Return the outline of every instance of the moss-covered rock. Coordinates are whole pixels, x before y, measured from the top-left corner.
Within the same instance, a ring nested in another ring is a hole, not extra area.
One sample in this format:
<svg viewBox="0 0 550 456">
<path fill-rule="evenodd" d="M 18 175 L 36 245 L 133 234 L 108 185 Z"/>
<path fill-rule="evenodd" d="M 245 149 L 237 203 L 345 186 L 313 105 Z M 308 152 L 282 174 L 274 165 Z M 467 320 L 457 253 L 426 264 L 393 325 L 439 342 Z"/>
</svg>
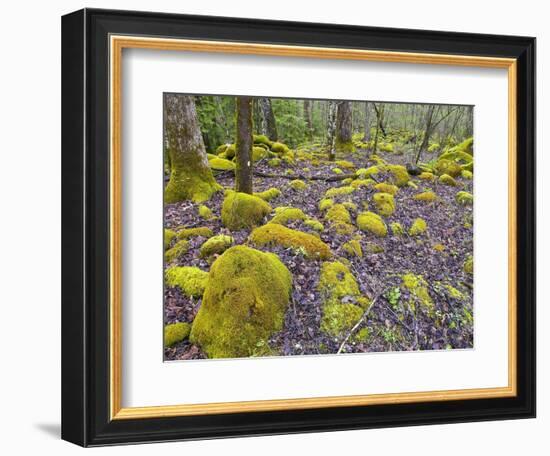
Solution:
<svg viewBox="0 0 550 456">
<path fill-rule="evenodd" d="M 180 240 L 174 244 L 174 246 L 169 249 L 165 251 L 165 259 L 166 263 L 170 263 L 186 253 L 189 248 L 189 242 L 186 240 Z"/>
<path fill-rule="evenodd" d="M 292 282 L 291 274 L 277 256 L 271 253 L 266 253 L 244 246 L 234 246 L 226 251 L 212 264 L 208 284 L 204 293 L 202 304 L 193 323 L 190 338 L 191 342 L 200 346 L 210 358 L 226 358 L 247 357 L 256 355 L 258 346 L 266 344 L 268 339 L 283 327 L 284 317 L 290 298 Z"/>
<path fill-rule="evenodd" d="M 226 235 L 217 235 L 210 238 L 201 245 L 200 250 L 200 256 L 204 258 L 210 257 L 215 254 L 220 254 L 232 246 L 235 240 L 230 236 Z"/>
<path fill-rule="evenodd" d="M 353 141 L 343 141 L 338 139 L 340 138 L 336 138 L 335 145 L 335 149 L 336 153 L 343 154 L 352 153 L 356 151 L 355 145 L 354 145 Z"/>
<path fill-rule="evenodd" d="M 410 228 L 408 232 L 410 236 L 417 236 L 422 234 L 426 232 L 427 228 L 427 224 L 425 220 L 421 218 L 416 218 Z"/>
<path fill-rule="evenodd" d="M 351 298 L 354 300 L 362 296 L 359 287 L 355 278 L 346 265 L 339 261 L 323 263 L 318 285 L 318 290 L 324 305 L 329 304 L 341 304 L 342 299 L 347 299 Z"/>
<path fill-rule="evenodd" d="M 462 171 L 461 166 L 453 160 L 445 159 L 439 159 L 434 166 L 434 172 L 439 176 L 444 175 L 448 175 L 452 177 L 456 177 L 460 175 Z"/>
<path fill-rule="evenodd" d="M 269 155 L 266 149 L 262 147 L 256 146 L 255 145 L 252 149 L 252 162 L 256 162 L 265 158 Z"/>
<path fill-rule="evenodd" d="M 234 144 L 229 144 L 224 151 L 225 157 L 225 158 L 230 159 L 234 158 L 236 154 L 236 145 Z"/>
<path fill-rule="evenodd" d="M 325 198 L 332 198 L 336 196 L 348 195 L 354 192 L 355 188 L 351 186 L 345 186 L 341 187 L 338 187 L 332 188 L 326 191 L 325 194 Z"/>
<path fill-rule="evenodd" d="M 456 195 L 456 200 L 459 204 L 464 205 L 473 205 L 474 199 L 472 194 L 468 192 L 464 191 L 459 191 Z"/>
<path fill-rule="evenodd" d="M 215 217 L 211 209 L 204 205 L 200 205 L 198 209 L 199 216 L 202 218 L 206 220 L 210 220 L 214 218 L 216 218 Z"/>
<path fill-rule="evenodd" d="M 183 322 L 177 322 L 179 323 L 169 324 L 164 327 L 164 347 L 170 347 L 184 340 L 188 337 L 191 330 L 191 324 Z"/>
<path fill-rule="evenodd" d="M 273 143 L 267 136 L 263 135 L 253 135 L 253 140 L 254 144 L 263 144 L 270 148 L 273 144 Z"/>
<path fill-rule="evenodd" d="M 432 181 L 435 179 L 435 175 L 433 173 L 429 172 L 423 171 L 418 177 L 423 180 Z"/>
<path fill-rule="evenodd" d="M 343 244 L 342 246 L 344 250 L 348 255 L 352 256 L 363 257 L 363 253 L 361 245 L 359 241 L 354 239 Z"/>
<path fill-rule="evenodd" d="M 176 232 L 170 229 L 164 229 L 164 248 L 165 250 L 169 248 L 173 239 L 175 238 L 176 234 Z"/>
<path fill-rule="evenodd" d="M 208 273 L 196 267 L 182 266 L 173 266 L 166 269 L 165 274 L 166 284 L 171 287 L 176 287 L 180 288 L 182 292 L 189 296 L 200 297 L 203 293 L 208 280 Z"/>
<path fill-rule="evenodd" d="M 342 204 L 335 204 L 327 210 L 325 216 L 325 220 L 331 223 L 351 223 L 351 216 L 349 212 L 346 207 Z"/>
<path fill-rule="evenodd" d="M 274 223 L 283 225 L 287 225 L 289 221 L 298 220 L 305 220 L 309 217 L 299 208 L 287 207 L 276 207 L 275 210 L 275 216 L 271 219 L 269 223 Z"/>
<path fill-rule="evenodd" d="M 359 229 L 363 231 L 372 233 L 379 237 L 385 237 L 387 234 L 387 226 L 379 215 L 372 212 L 367 212 L 362 213 L 358 215 L 357 220 L 357 225 Z"/>
<path fill-rule="evenodd" d="M 432 312 L 434 306 L 433 301 L 429 293 L 427 283 L 425 279 L 421 276 L 410 273 L 408 273 L 402 276 L 402 282 L 404 287 L 409 290 L 409 291 L 414 298 L 416 298 L 415 301 Z"/>
<path fill-rule="evenodd" d="M 398 192 L 399 188 L 397 186 L 383 182 L 375 185 L 374 184 L 374 189 L 378 192 L 384 193 L 388 193 L 392 195 L 394 195 Z"/>
<path fill-rule="evenodd" d="M 373 175 L 375 176 L 382 171 L 382 167 L 381 167 L 377 165 L 367 168 L 361 168 L 356 171 L 356 175 L 361 179 L 366 179 Z"/>
<path fill-rule="evenodd" d="M 474 270 L 474 267 L 473 256 L 469 255 L 466 259 L 463 266 L 463 270 L 468 274 L 473 274 Z"/>
<path fill-rule="evenodd" d="M 348 208 L 348 211 L 357 212 L 358 208 L 357 204 L 356 204 L 353 202 L 350 201 L 346 201 L 342 203 L 347 210 Z"/>
<path fill-rule="evenodd" d="M 287 154 L 290 150 L 286 144 L 279 142 L 274 142 L 271 146 L 271 150 L 279 154 Z"/>
<path fill-rule="evenodd" d="M 331 169 L 333 173 L 338 175 L 343 174 L 343 172 L 340 168 L 336 167 Z"/>
<path fill-rule="evenodd" d="M 393 144 L 389 143 L 383 143 L 378 146 L 378 148 L 379 150 L 387 153 L 391 153 L 395 151 L 394 150 Z"/>
<path fill-rule="evenodd" d="M 271 245 L 278 245 L 284 247 L 303 251 L 306 257 L 311 258 L 327 259 L 331 257 L 332 253 L 329 246 L 314 235 L 291 229 L 279 224 L 270 223 L 253 230 L 250 236 L 250 241 L 256 245 L 260 246 Z"/>
<path fill-rule="evenodd" d="M 387 169 L 391 175 L 390 179 L 396 186 L 401 187 L 406 186 L 410 180 L 410 176 L 405 166 L 399 165 L 387 165 Z"/>
<path fill-rule="evenodd" d="M 281 164 L 282 160 L 279 158 L 276 157 L 269 160 L 268 161 L 268 165 L 271 167 L 279 167 Z"/>
<path fill-rule="evenodd" d="M 471 171 L 465 170 L 463 169 L 461 172 L 461 176 L 462 178 L 470 180 L 473 179 L 473 173 Z"/>
<path fill-rule="evenodd" d="M 345 337 L 350 330 L 352 329 L 362 316 L 364 311 L 362 308 L 354 304 L 348 303 L 344 304 L 328 304 L 324 307 L 320 330 L 332 337 L 338 338 Z"/>
<path fill-rule="evenodd" d="M 307 184 L 303 181 L 298 179 L 297 179 L 290 181 L 290 183 L 289 184 L 291 188 L 297 191 L 301 191 L 306 189 L 307 188 Z"/>
<path fill-rule="evenodd" d="M 393 235 L 397 236 L 401 236 L 405 234 L 405 231 L 401 223 L 397 222 L 393 222 L 389 224 Z"/>
<path fill-rule="evenodd" d="M 355 164 L 353 162 L 345 160 L 337 160 L 333 163 L 337 166 L 341 168 L 347 169 L 351 169 L 355 168 Z"/>
<path fill-rule="evenodd" d="M 356 179 L 351 182 L 350 185 L 352 188 L 357 189 L 362 187 L 366 187 L 367 188 L 374 185 L 375 183 L 376 182 L 372 179 L 369 178 L 365 179 Z"/>
<path fill-rule="evenodd" d="M 318 207 L 320 211 L 324 211 L 328 209 L 333 206 L 335 204 L 333 200 L 329 198 L 323 198 L 319 203 Z"/>
<path fill-rule="evenodd" d="M 427 191 L 414 195 L 413 198 L 415 200 L 425 202 L 433 202 L 437 200 L 437 195 L 432 191 Z"/>
<path fill-rule="evenodd" d="M 262 192 L 254 193 L 254 196 L 261 198 L 263 200 L 268 202 L 280 196 L 281 195 L 281 191 L 279 189 L 275 188 L 271 188 Z"/>
<path fill-rule="evenodd" d="M 324 229 L 324 225 L 320 222 L 317 220 L 313 219 L 309 219 L 304 221 L 304 224 L 310 228 L 317 232 L 322 232 Z"/>
<path fill-rule="evenodd" d="M 376 208 L 376 211 L 381 215 L 386 217 L 390 216 L 394 213 L 395 209 L 395 203 L 393 195 L 389 193 L 377 193 L 373 195 L 373 202 Z"/>
<path fill-rule="evenodd" d="M 203 237 L 208 238 L 213 236 L 213 230 L 208 227 L 196 227 L 194 228 L 184 228 L 178 231 L 177 231 L 176 235 L 178 239 L 189 239 L 193 237 Z"/>
<path fill-rule="evenodd" d="M 222 218 L 222 223 L 228 228 L 232 230 L 247 229 L 261 224 L 265 216 L 269 214 L 272 210 L 271 206 L 261 198 L 244 193 L 232 191 L 228 191 L 223 202 L 221 214 Z"/>
<path fill-rule="evenodd" d="M 217 157 L 210 160 L 209 159 L 209 164 L 212 169 L 220 171 L 235 170 L 236 166 L 235 163 L 229 160 Z"/>
<path fill-rule="evenodd" d="M 458 184 L 456 180 L 454 178 L 447 174 L 444 174 L 439 177 L 438 182 L 441 184 L 449 186 L 457 186 Z"/>
</svg>

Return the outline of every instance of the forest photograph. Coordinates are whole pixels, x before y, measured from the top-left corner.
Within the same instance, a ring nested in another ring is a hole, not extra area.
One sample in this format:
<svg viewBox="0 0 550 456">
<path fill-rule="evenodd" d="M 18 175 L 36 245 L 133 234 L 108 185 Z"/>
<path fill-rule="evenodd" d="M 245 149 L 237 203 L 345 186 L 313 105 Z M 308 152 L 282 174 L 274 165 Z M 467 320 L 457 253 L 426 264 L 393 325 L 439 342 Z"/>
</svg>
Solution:
<svg viewBox="0 0 550 456">
<path fill-rule="evenodd" d="M 369 101 L 273 98 L 165 93 L 163 97 L 164 235 L 164 360 L 183 360 L 465 349 L 474 348 L 473 267 L 473 191 L 474 155 L 473 106 Z"/>
</svg>

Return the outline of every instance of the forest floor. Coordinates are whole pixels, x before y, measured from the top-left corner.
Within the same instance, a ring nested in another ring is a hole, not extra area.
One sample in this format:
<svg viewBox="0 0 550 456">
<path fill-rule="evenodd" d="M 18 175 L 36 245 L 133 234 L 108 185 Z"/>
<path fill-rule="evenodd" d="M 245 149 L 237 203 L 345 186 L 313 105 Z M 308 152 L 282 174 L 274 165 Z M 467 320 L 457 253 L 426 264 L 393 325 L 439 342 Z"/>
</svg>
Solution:
<svg viewBox="0 0 550 456">
<path fill-rule="evenodd" d="M 357 281 L 361 292 L 371 299 L 372 305 L 361 327 L 368 327 L 370 335 L 366 341 L 348 340 L 329 336 L 321 331 L 322 302 L 318 287 L 322 260 L 309 259 L 296 250 L 276 246 L 254 247 L 277 254 L 293 276 L 292 298 L 285 317 L 283 330 L 273 335 L 269 341 L 270 348 L 280 355 L 373 352 L 438 349 L 461 349 L 473 347 L 473 291 L 472 276 L 466 273 L 463 267 L 465 259 L 473 253 L 473 207 L 456 202 L 456 195 L 459 190 L 472 192 L 473 180 L 457 177 L 458 186 L 443 185 L 436 179 L 432 181 L 412 178 L 417 187 L 403 186 L 395 195 L 396 212 L 384 219 L 387 225 L 398 221 L 406 230 L 402 236 L 389 231 L 386 237 L 378 237 L 358 230 L 353 235 L 336 233 L 324 219 L 324 213 L 319 210 L 319 203 L 326 191 L 343 185 L 341 181 L 307 180 L 306 190 L 294 190 L 285 175 L 334 176 L 335 163 L 323 161 L 315 167 L 307 159 L 291 164 L 284 162 L 277 168 L 269 167 L 266 159 L 254 164 L 255 171 L 280 175 L 272 178 L 254 177 L 254 192 L 260 192 L 274 187 L 281 190 L 281 195 L 268 202 L 273 207 L 289 206 L 299 208 L 309 216 L 324 223 L 325 228 L 319 235 L 337 257 L 348 258 L 346 263 Z M 208 226 L 216 234 L 232 235 L 235 244 L 247 244 L 250 230 L 230 231 L 222 225 L 220 214 L 224 196 L 222 191 L 206 203 L 217 218 L 206 221 L 197 216 L 199 205 L 188 201 L 165 205 L 165 228 Z M 201 305 L 201 298 L 187 297 L 176 287 L 165 287 L 164 323 L 192 322 Z M 403 287 L 403 276 L 410 273 L 424 278 L 433 305 L 429 310 L 409 305 L 414 291 Z M 358 209 L 350 211 L 354 225 L 358 213 L 364 211 L 376 190 L 366 185 L 349 194 L 335 197 L 335 202 L 354 202 Z M 199 359 L 206 357 L 200 348 L 185 340 L 165 350 L 165 360 Z M 205 271 L 209 270 L 210 264 L 199 256 L 199 249 L 205 238 L 190 238 L 188 251 L 177 259 L 180 266 L 195 266 Z M 353 162 L 356 168 L 365 168 L 375 164 L 365 159 L 367 151 L 359 151 L 336 158 Z M 428 227 L 424 236 L 409 236 L 406 231 L 417 217 L 424 219 Z M 342 246 L 353 237 L 360 241 L 363 257 L 349 255 Z M 389 164 L 405 164 L 404 155 L 380 152 L 379 156 Z M 234 175 L 226 172 L 215 177 L 224 188 L 234 188 Z M 438 196 L 435 202 L 413 200 L 415 194 L 432 190 Z M 314 233 L 302 220 L 289 222 L 288 227 Z"/>
</svg>

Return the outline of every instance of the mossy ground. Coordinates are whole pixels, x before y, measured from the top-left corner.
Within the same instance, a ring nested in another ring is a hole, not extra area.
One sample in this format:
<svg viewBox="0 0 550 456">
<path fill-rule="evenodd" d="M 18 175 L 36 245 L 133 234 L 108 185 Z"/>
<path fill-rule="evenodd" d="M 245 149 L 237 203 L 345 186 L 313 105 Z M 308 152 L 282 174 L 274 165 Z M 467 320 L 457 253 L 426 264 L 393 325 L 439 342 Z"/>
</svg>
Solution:
<svg viewBox="0 0 550 456">
<path fill-rule="evenodd" d="M 249 246 L 256 250 L 275 253 L 292 276 L 291 296 L 283 311 L 282 324 L 256 342 L 255 347 L 228 354 L 234 356 L 291 355 L 337 353 L 343 336 L 362 314 L 371 298 L 379 296 L 365 321 L 345 345 L 343 352 L 469 348 L 473 347 L 473 263 L 470 258 L 473 250 L 473 208 L 461 192 L 473 193 L 473 172 L 447 164 L 444 170 L 452 173 L 457 187 L 437 182 L 444 168 L 433 169 L 441 150 L 433 146 L 423 159 L 427 164 L 419 176 L 403 175 L 408 154 L 397 155 L 401 145 L 393 143 L 393 152 L 380 151 L 377 156 L 366 159 L 366 151 L 356 144 L 358 151 L 339 154 L 336 161 L 329 162 L 320 145 L 304 145 L 292 152 L 283 145 L 273 145 L 279 152 L 255 163 L 254 168 L 264 172 L 292 176 L 292 179 L 254 177 L 254 195 L 269 207 L 262 205 L 261 215 L 253 224 L 246 223 L 233 228 L 224 225 L 222 215 L 224 191 L 215 192 L 205 204 L 212 213 L 199 216 L 200 203 L 185 201 L 165 205 L 165 244 L 168 250 L 184 239 L 188 244 L 166 267 L 194 267 L 206 273 L 223 251 L 210 256 L 199 254 L 209 237 L 230 236 L 234 246 Z M 186 291 L 167 280 L 165 291 L 165 324 L 181 322 L 192 324 L 205 303 L 201 287 Z M 165 349 L 165 359 L 188 359 L 228 355 L 226 348 L 212 351 L 186 337 Z M 350 277 L 345 274 L 336 274 L 335 290 L 346 290 L 329 296 L 319 285 L 323 265 L 336 262 L 346 267 L 358 288 L 346 289 Z M 346 174 L 356 172 L 358 178 L 339 181 L 308 180 L 312 176 L 335 176 L 335 166 Z M 275 224 L 280 232 L 270 236 L 283 241 L 254 242 L 254 228 L 269 232 Z M 375 194 L 386 194 L 393 197 L 394 209 L 379 214 Z M 234 177 L 226 171 L 215 178 L 225 190 L 234 188 Z M 308 234 L 307 242 L 290 242 L 287 231 Z M 324 245 L 325 259 L 310 253 L 312 245 Z M 366 228 L 365 216 L 367 221 L 381 220 L 377 234 Z M 422 286 L 405 286 L 407 273 L 419 279 Z M 426 230 L 417 234 L 416 218 L 426 221 Z M 293 179 L 304 182 L 306 189 L 294 189 Z M 231 154 L 231 147 L 222 152 Z"/>
</svg>

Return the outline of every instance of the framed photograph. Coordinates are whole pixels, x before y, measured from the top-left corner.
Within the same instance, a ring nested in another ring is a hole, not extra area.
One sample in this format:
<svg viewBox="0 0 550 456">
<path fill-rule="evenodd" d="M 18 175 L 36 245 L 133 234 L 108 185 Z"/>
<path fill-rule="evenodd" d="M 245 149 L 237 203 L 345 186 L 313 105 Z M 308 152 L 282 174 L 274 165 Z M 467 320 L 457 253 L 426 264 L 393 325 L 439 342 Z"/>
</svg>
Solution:
<svg viewBox="0 0 550 456">
<path fill-rule="evenodd" d="M 535 38 L 86 9 L 62 17 L 63 278 L 62 291 L 62 438 L 82 446 L 535 417 Z"/>
</svg>

